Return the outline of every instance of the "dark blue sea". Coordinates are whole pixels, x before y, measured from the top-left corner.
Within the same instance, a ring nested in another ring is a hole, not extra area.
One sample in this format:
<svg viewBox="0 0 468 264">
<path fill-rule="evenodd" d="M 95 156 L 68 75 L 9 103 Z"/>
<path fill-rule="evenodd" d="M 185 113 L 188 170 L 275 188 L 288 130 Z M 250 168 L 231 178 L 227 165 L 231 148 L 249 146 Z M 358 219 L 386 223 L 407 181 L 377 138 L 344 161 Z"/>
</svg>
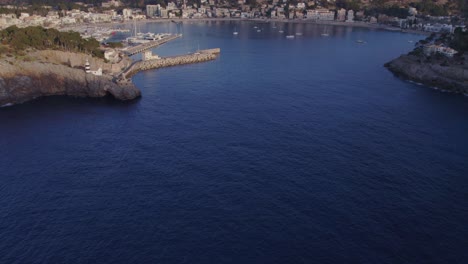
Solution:
<svg viewBox="0 0 468 264">
<path fill-rule="evenodd" d="M 138 73 L 133 80 L 142 91 L 142 98 L 132 102 L 119 102 L 110 98 L 94 99 L 51 97 L 0 109 L 0 263 L 373 263 L 468 263 L 468 98 L 439 91 L 398 79 L 383 67 L 384 63 L 410 50 L 422 35 L 348 27 L 296 24 L 209 22 L 195 22 L 178 25 L 171 23 L 140 25 L 142 31 L 181 32 L 185 36 L 154 51 L 163 56 L 192 52 L 198 49 L 221 47 L 221 56 L 216 61 Z M 303 34 L 290 40 L 284 37 L 298 32 Z M 329 31 L 330 37 L 320 36 Z"/>
</svg>

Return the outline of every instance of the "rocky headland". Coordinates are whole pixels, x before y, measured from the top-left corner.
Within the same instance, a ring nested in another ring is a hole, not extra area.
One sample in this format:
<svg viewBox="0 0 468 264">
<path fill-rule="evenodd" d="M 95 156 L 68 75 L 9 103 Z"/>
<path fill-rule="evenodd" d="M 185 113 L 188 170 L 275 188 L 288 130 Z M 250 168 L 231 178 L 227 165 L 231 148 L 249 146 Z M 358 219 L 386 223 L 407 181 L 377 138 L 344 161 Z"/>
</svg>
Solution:
<svg viewBox="0 0 468 264">
<path fill-rule="evenodd" d="M 399 57 L 385 64 L 386 67 L 397 76 L 412 81 L 437 89 L 457 93 L 468 94 L 468 67 L 466 63 L 468 60 L 468 32 L 459 27 L 455 29 L 453 33 L 432 34 L 425 39 L 418 42 L 413 50 L 407 54 Z"/>
<path fill-rule="evenodd" d="M 403 55 L 385 64 L 386 67 L 397 76 L 408 80 L 423 84 L 427 86 L 439 89 L 456 93 L 468 94 L 468 67 L 454 62 L 453 59 L 432 60 L 419 56 L 409 54 L 407 55 Z"/>
<path fill-rule="evenodd" d="M 44 96 L 62 95 L 78 97 L 102 97 L 110 95 L 119 100 L 131 100 L 141 96 L 140 90 L 135 87 L 131 82 L 116 82 L 110 74 L 105 74 L 101 76 L 86 73 L 83 67 L 86 57 L 84 54 L 55 51 L 42 51 L 36 53 L 28 58 L 0 58 L 0 106 L 18 104 Z M 102 60 L 100 67 L 106 66 Z M 99 63 L 94 57 L 92 62 Z M 58 58 L 62 58 L 63 62 Z"/>
</svg>

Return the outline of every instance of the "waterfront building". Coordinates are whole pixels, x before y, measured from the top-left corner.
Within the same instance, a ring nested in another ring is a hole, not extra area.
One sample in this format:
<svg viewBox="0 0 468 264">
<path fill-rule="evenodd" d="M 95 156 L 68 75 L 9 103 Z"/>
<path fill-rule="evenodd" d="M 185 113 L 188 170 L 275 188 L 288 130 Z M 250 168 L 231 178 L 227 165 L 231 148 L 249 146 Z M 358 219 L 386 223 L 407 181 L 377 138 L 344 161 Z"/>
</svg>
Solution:
<svg viewBox="0 0 468 264">
<path fill-rule="evenodd" d="M 108 15 L 110 16 L 112 20 L 114 20 L 118 17 L 117 12 L 118 11 L 116 11 L 112 9 L 113 10 L 109 10 L 103 11 L 103 13 Z"/>
<path fill-rule="evenodd" d="M 241 12 L 241 18 L 245 19 L 252 18 L 254 17 L 254 13 L 252 12 Z"/>
<path fill-rule="evenodd" d="M 451 33 L 454 31 L 454 27 L 451 25 L 445 24 L 441 24 L 435 23 L 437 24 L 428 24 L 423 26 L 423 30 L 425 31 L 437 33 L 441 33 L 445 32 L 447 33 Z"/>
<path fill-rule="evenodd" d="M 440 45 L 430 44 L 428 45 L 423 46 L 423 50 L 424 54 L 428 56 L 438 53 L 443 55 L 447 57 L 452 57 L 459 52 L 449 47 L 447 47 Z"/>
<path fill-rule="evenodd" d="M 193 17 L 196 12 L 197 12 L 196 9 L 190 8 L 185 8 L 187 9 L 182 9 L 182 18 L 189 18 Z"/>
<path fill-rule="evenodd" d="M 133 13 L 132 9 L 126 8 L 122 10 L 123 18 L 126 20 L 131 18 L 133 14 Z"/>
<path fill-rule="evenodd" d="M 230 15 L 229 10 L 226 8 L 216 8 L 215 7 L 214 12 L 215 17 L 219 17 L 217 18 L 224 17 L 229 17 Z"/>
<path fill-rule="evenodd" d="M 149 17 L 155 17 L 159 16 L 159 14 L 161 6 L 158 4 L 156 5 L 147 5 L 146 8 L 146 15 Z"/>
<path fill-rule="evenodd" d="M 273 9 L 270 14 L 270 16 L 272 19 L 276 19 L 277 17 L 276 12 L 277 14 L 276 10 Z"/>
<path fill-rule="evenodd" d="M 144 61 L 156 59 L 160 59 L 159 55 L 153 54 L 151 50 L 147 50 L 142 53 L 142 60 Z"/>
<path fill-rule="evenodd" d="M 343 23 L 346 19 L 346 10 L 342 8 L 341 9 L 337 11 L 337 15 L 336 20 L 338 21 L 342 21 Z"/>
<path fill-rule="evenodd" d="M 163 18 L 168 18 L 168 10 L 164 8 L 161 8 L 160 11 L 160 17 Z"/>
<path fill-rule="evenodd" d="M 348 10 L 347 13 L 347 17 L 346 22 L 354 22 L 354 11 L 352 10 Z"/>
<path fill-rule="evenodd" d="M 310 20 L 316 20 L 329 21 L 333 21 L 335 18 L 335 13 L 332 11 L 325 9 L 315 9 L 313 10 L 307 10 L 306 18 Z"/>
</svg>

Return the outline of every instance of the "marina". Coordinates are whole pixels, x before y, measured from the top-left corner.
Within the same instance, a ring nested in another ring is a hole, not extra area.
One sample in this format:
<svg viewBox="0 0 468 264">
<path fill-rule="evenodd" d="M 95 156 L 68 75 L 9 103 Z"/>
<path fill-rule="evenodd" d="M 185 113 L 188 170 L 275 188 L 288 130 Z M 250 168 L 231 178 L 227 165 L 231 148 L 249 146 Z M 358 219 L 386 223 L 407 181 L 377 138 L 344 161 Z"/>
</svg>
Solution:
<svg viewBox="0 0 468 264">
<path fill-rule="evenodd" d="M 151 40 L 140 44 L 136 46 L 130 46 L 125 49 L 123 49 L 123 51 L 126 55 L 131 56 L 149 49 L 155 48 L 175 39 L 182 37 L 182 35 L 180 34 L 165 34 L 156 40 Z"/>
<path fill-rule="evenodd" d="M 80 35 L 84 38 L 94 38 L 100 42 L 103 42 L 118 33 L 125 33 L 130 32 L 130 30 L 125 28 L 106 26 L 94 26 L 84 25 L 80 25 L 78 26 L 71 26 L 65 27 L 60 29 L 60 31 L 69 31 L 71 30 L 80 33 Z"/>
</svg>

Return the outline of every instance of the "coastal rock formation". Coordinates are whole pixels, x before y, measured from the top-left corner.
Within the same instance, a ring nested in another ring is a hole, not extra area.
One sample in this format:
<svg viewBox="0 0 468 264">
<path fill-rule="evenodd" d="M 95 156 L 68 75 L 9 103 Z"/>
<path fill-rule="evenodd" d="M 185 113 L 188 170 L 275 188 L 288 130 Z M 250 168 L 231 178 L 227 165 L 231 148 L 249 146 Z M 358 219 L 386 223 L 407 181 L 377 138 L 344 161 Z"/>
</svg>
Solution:
<svg viewBox="0 0 468 264">
<path fill-rule="evenodd" d="M 468 69 L 461 65 L 446 64 L 434 61 L 430 62 L 422 60 L 420 57 L 412 55 L 403 55 L 398 58 L 391 61 L 385 64 L 386 67 L 397 76 L 406 79 L 432 87 L 452 92 L 468 94 Z"/>
<path fill-rule="evenodd" d="M 97 76 L 90 74 L 86 74 L 83 70 L 72 68 L 62 65 L 38 62 L 17 62 L 13 64 L 2 63 L 2 72 L 0 72 L 0 106 L 20 103 L 44 96 L 59 95 L 64 95 L 80 97 L 103 97 L 109 94 L 120 100 L 129 100 L 137 98 L 142 94 L 131 82 L 122 84 L 116 83 L 108 76 Z"/>
</svg>

